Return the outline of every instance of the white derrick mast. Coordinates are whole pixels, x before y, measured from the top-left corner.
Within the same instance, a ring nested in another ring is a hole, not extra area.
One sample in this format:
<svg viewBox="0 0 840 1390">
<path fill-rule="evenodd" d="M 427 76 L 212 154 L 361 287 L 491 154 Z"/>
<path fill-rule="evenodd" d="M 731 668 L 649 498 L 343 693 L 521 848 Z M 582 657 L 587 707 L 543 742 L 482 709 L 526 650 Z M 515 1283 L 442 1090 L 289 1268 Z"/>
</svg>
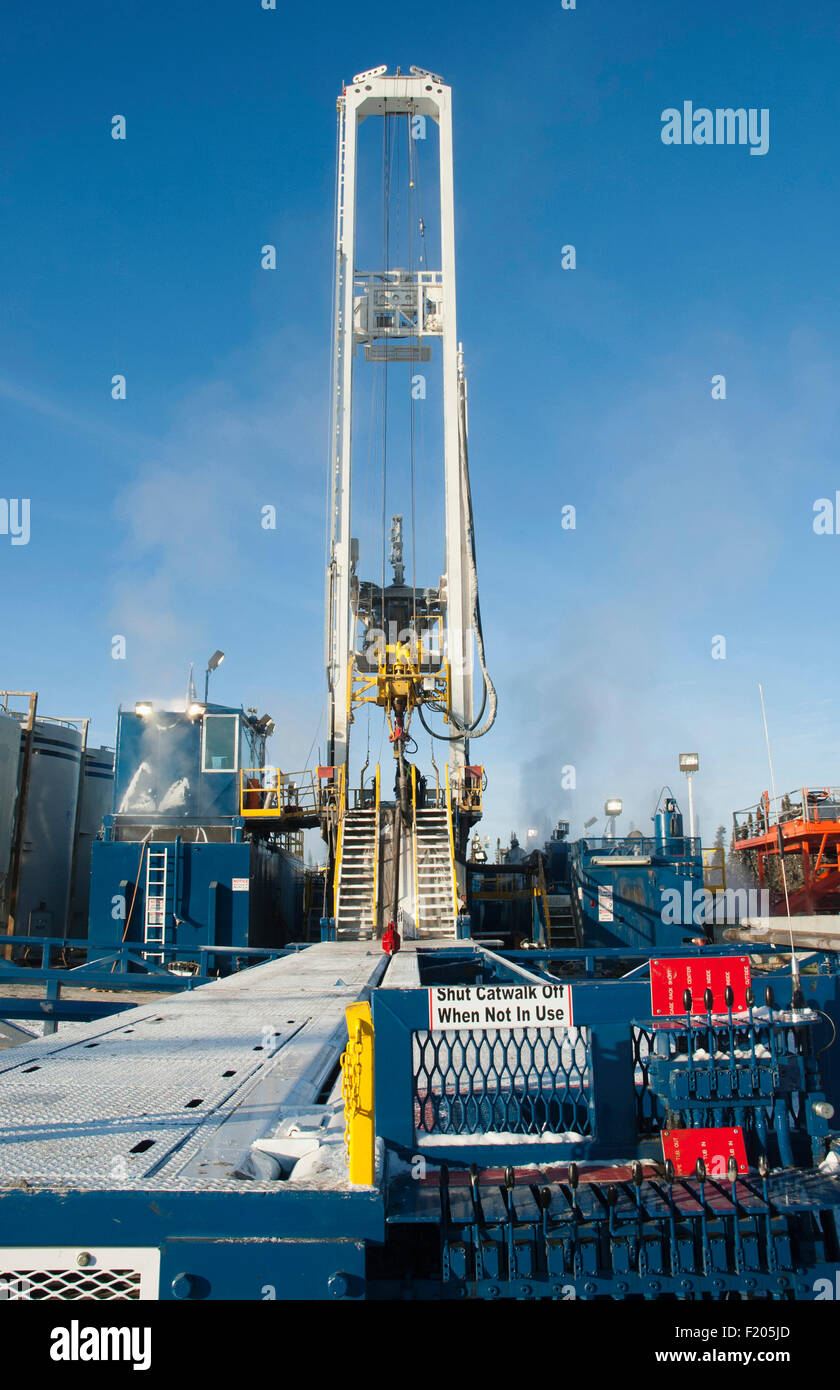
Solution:
<svg viewBox="0 0 840 1390">
<path fill-rule="evenodd" d="M 352 535 L 353 385 L 355 351 L 363 347 L 366 361 L 428 361 L 431 339 L 441 339 L 442 360 L 445 541 L 445 571 L 438 592 L 438 609 L 444 616 L 447 669 L 447 729 L 452 763 L 463 764 L 468 756 L 468 739 L 473 723 L 472 649 L 476 592 L 466 455 L 465 388 L 457 338 L 451 90 L 439 77 L 412 66 L 410 75 L 388 75 L 384 66 L 358 75 L 338 99 L 338 138 L 333 405 L 331 452 L 330 546 L 327 580 L 326 654 L 329 694 L 329 762 L 337 766 L 347 762 L 358 627 L 353 598 L 359 592 Z M 432 119 L 439 128 L 439 201 L 441 262 L 439 270 L 368 270 L 356 264 L 357 162 L 359 124 L 372 116 Z"/>
</svg>

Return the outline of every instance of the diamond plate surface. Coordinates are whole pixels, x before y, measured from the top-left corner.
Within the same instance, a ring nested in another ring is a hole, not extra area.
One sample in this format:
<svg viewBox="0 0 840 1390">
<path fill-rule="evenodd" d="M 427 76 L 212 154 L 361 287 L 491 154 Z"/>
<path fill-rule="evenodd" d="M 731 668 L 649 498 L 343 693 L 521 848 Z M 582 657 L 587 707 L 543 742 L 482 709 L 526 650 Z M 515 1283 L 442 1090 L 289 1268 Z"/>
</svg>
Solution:
<svg viewBox="0 0 840 1390">
<path fill-rule="evenodd" d="M 285 1106 L 313 1104 L 336 1062 L 346 1037 L 343 1010 L 380 976 L 386 960 L 369 942 L 315 944 L 302 952 L 170 998 L 142 1005 L 109 1018 L 0 1053 L 0 1186 L 90 1189 L 271 1190 L 274 1183 L 233 1181 L 234 1154 L 244 1154 L 253 1140 L 266 1132 Z M 202 1170 L 201 1155 L 205 1147 L 218 1157 Z M 228 1133 L 236 1137 L 233 1147 L 219 1138 Z"/>
</svg>

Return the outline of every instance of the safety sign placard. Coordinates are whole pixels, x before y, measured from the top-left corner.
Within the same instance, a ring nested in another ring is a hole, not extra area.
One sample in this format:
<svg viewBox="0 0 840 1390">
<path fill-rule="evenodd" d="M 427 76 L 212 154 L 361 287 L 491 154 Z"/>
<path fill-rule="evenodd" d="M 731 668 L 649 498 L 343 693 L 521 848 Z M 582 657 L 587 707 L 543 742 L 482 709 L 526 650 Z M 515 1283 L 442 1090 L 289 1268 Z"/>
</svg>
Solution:
<svg viewBox="0 0 840 1390">
<path fill-rule="evenodd" d="M 437 986 L 429 990 L 429 1026 L 432 1031 L 459 1029 L 477 1030 L 492 1029 L 520 1029 L 542 1027 L 571 1027 L 573 1022 L 572 991 L 568 985 L 524 984 L 520 985 L 493 985 L 469 987 Z"/>
<path fill-rule="evenodd" d="M 727 1176 L 730 1158 L 735 1158 L 738 1173 L 749 1172 L 742 1127 L 702 1128 L 663 1130 L 661 1136 L 664 1159 L 672 1161 L 676 1176 L 694 1175 L 698 1159 L 702 1159 L 709 1177 L 718 1178 Z"/>
<path fill-rule="evenodd" d="M 707 988 L 712 990 L 712 1013 L 727 1013 L 726 988 L 731 987 L 733 994 L 732 1011 L 746 1010 L 746 991 L 750 984 L 750 966 L 748 956 L 731 957 L 691 957 L 652 959 L 650 963 L 651 1003 L 653 1016 L 674 1016 L 686 1013 L 685 990 L 691 992 L 691 1014 L 707 1013 L 705 995 Z"/>
</svg>

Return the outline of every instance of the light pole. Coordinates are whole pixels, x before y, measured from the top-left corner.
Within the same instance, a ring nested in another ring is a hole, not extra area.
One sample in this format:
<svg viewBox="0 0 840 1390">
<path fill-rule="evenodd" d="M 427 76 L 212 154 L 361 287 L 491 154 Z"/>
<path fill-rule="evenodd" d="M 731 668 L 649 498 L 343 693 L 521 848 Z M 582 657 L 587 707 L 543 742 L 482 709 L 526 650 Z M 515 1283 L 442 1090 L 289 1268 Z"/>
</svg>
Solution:
<svg viewBox="0 0 840 1390">
<path fill-rule="evenodd" d="M 604 808 L 605 815 L 608 819 L 608 825 L 607 838 L 615 840 L 615 822 L 617 817 L 621 814 L 623 807 L 621 799 L 617 798 L 611 798 L 606 800 Z"/>
<path fill-rule="evenodd" d="M 693 775 L 699 768 L 699 755 L 695 753 L 679 754 L 679 769 L 686 774 L 688 785 L 689 807 L 689 835 L 692 840 L 695 834 L 694 807 L 693 802 Z"/>
<path fill-rule="evenodd" d="M 216 650 L 209 659 L 205 675 L 205 684 L 204 701 L 206 706 L 208 700 L 209 680 L 210 673 L 216 670 L 224 659 L 225 654 L 220 650 Z"/>
</svg>

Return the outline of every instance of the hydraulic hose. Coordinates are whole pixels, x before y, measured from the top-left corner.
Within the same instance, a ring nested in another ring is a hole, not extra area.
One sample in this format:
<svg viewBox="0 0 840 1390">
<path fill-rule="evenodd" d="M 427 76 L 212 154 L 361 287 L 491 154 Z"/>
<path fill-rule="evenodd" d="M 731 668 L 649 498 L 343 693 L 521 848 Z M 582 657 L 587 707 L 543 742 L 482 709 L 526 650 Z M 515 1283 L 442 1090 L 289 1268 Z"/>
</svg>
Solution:
<svg viewBox="0 0 840 1390">
<path fill-rule="evenodd" d="M 478 657 L 483 679 L 483 695 L 481 707 L 478 715 L 471 725 L 459 725 L 459 731 L 454 734 L 440 734 L 431 729 L 424 718 L 422 704 L 418 706 L 419 717 L 426 732 L 441 741 L 454 742 L 464 738 L 478 738 L 487 733 L 495 722 L 498 704 L 498 697 L 486 665 L 478 586 L 473 509 L 469 473 L 466 419 L 466 400 L 465 381 L 462 372 L 459 377 L 459 461 L 461 486 L 467 519 L 468 554 L 470 577 L 470 594 Z M 480 723 L 488 700 L 490 709 L 485 723 Z M 455 724 L 460 723 L 449 710 L 449 717 Z"/>
</svg>

